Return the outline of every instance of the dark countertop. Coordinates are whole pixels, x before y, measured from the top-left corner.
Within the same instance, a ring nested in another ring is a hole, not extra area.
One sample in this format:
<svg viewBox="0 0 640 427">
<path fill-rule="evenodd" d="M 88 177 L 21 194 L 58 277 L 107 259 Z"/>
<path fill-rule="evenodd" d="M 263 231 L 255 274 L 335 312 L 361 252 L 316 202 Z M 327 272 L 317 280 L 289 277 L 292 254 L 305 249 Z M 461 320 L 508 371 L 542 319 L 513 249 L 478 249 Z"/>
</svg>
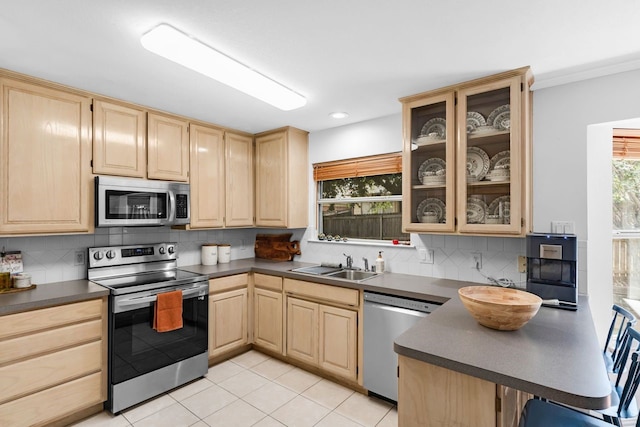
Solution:
<svg viewBox="0 0 640 427">
<path fill-rule="evenodd" d="M 195 265 L 178 268 L 214 278 L 250 272 L 275 275 L 326 284 L 416 298 L 445 304 L 396 339 L 394 347 L 397 353 L 419 360 L 532 393 L 547 398 L 579 407 L 597 409 L 608 406 L 609 386 L 587 298 L 579 297 L 580 308 L 575 312 L 543 307 L 531 321 L 518 331 L 507 332 L 491 330 L 478 324 L 465 309 L 457 295 L 457 289 L 474 283 L 401 274 L 384 273 L 359 283 L 293 272 L 289 270 L 316 264 L 297 262 L 279 262 L 249 258 L 211 266 Z M 101 297 L 108 295 L 108 290 L 86 279 L 40 285 L 29 291 L 0 295 L 0 315 L 8 314 Z"/>
<path fill-rule="evenodd" d="M 230 263 L 208 266 L 198 265 L 179 267 L 179 269 L 206 275 L 210 278 L 220 277 L 253 271 L 260 273 L 276 275 L 344 287 L 390 293 L 429 300 L 442 303 L 447 301 L 451 296 L 455 296 L 458 288 L 469 283 L 448 280 L 398 274 L 382 274 L 361 283 L 356 283 L 338 279 L 331 279 L 305 274 L 291 272 L 290 269 L 313 265 L 309 263 L 295 262 L 280 262 L 250 258 L 231 261 Z M 109 290 L 87 280 L 76 280 L 44 284 L 38 284 L 35 289 L 7 294 L 0 294 L 0 316 L 10 314 L 107 296 Z"/>
<path fill-rule="evenodd" d="M 73 280 L 54 283 L 38 284 L 35 289 L 12 293 L 4 294 L 0 294 L 0 316 L 58 305 L 98 298 L 109 295 L 108 289 L 93 283 L 87 280 Z"/>
<path fill-rule="evenodd" d="M 542 307 L 533 319 L 518 331 L 498 331 L 481 326 L 466 310 L 459 298 L 454 298 L 396 339 L 394 349 L 399 354 L 459 372 L 525 391 L 546 398 L 585 409 L 601 409 L 609 406 L 609 395 L 611 390 L 592 319 L 587 297 L 580 296 L 578 311 L 570 311 L 546 307 Z"/>
<path fill-rule="evenodd" d="M 380 274 L 358 283 L 346 280 L 293 272 L 289 270 L 318 264 L 295 262 L 280 262 L 251 258 L 231 261 L 227 264 L 219 264 L 211 266 L 198 265 L 179 267 L 180 269 L 200 274 L 207 275 L 211 278 L 221 277 L 233 274 L 238 274 L 252 271 L 258 273 L 277 275 L 294 279 L 312 281 L 318 283 L 376 292 L 386 293 L 436 302 L 441 304 L 447 302 L 450 298 L 457 297 L 457 290 L 461 287 L 470 285 L 474 283 L 412 275 L 389 273 Z"/>
</svg>

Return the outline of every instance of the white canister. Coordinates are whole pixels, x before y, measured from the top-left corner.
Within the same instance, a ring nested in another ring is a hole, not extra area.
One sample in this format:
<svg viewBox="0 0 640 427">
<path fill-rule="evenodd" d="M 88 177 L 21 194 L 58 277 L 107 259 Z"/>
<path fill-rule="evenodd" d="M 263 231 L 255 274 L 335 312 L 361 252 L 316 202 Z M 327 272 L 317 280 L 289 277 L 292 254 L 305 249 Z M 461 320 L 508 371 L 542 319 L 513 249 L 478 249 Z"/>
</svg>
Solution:
<svg viewBox="0 0 640 427">
<path fill-rule="evenodd" d="M 217 244 L 204 244 L 201 248 L 201 261 L 202 265 L 216 265 L 218 261 L 218 248 Z"/>
<path fill-rule="evenodd" d="M 31 275 L 27 273 L 18 273 L 13 275 L 13 286 L 16 288 L 27 288 L 31 286 Z"/>
<path fill-rule="evenodd" d="M 229 263 L 230 261 L 230 245 L 228 244 L 222 244 L 218 245 L 218 258 L 220 263 Z"/>
</svg>

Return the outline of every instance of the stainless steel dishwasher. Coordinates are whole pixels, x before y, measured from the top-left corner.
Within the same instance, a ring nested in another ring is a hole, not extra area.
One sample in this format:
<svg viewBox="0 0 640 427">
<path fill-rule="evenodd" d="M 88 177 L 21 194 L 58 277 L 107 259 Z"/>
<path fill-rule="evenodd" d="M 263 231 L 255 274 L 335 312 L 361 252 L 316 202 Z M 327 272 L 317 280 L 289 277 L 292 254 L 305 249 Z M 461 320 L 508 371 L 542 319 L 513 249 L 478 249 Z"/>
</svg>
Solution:
<svg viewBox="0 0 640 427">
<path fill-rule="evenodd" d="M 393 350 L 394 340 L 400 335 L 438 307 L 439 303 L 418 300 L 370 292 L 364 292 L 364 387 L 371 393 L 394 401 L 398 399 L 397 380 L 397 355 Z"/>
</svg>

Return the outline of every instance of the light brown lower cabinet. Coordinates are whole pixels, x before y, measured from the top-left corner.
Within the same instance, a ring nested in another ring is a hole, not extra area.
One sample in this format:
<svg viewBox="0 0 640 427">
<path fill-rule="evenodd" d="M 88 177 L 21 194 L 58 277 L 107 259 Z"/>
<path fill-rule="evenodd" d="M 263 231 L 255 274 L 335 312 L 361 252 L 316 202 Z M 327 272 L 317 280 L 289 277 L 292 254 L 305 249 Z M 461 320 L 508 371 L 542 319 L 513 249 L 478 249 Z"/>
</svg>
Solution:
<svg viewBox="0 0 640 427">
<path fill-rule="evenodd" d="M 248 344 L 248 274 L 239 274 L 210 280 L 209 313 L 209 358 L 215 357 Z"/>
<path fill-rule="evenodd" d="M 458 426 L 463 427 L 516 427 L 523 405 L 532 396 L 521 391 L 414 359 L 399 354 L 398 427 Z"/>
<path fill-rule="evenodd" d="M 287 314 L 286 329 L 287 333 L 286 356 L 319 368 L 325 372 L 354 382 L 358 380 L 358 319 L 359 290 L 324 285 L 289 279 L 284 279 L 287 305 Z"/>
<path fill-rule="evenodd" d="M 254 273 L 253 281 L 254 285 L 253 311 L 253 345 L 259 348 L 284 355 L 284 344 L 285 340 L 283 324 L 284 324 L 286 311 L 283 305 L 283 278 L 281 277 L 258 273 Z"/>
<path fill-rule="evenodd" d="M 358 314 L 356 311 L 323 305 L 319 305 L 319 365 L 323 370 L 354 381 L 357 379 L 357 320 Z"/>
<path fill-rule="evenodd" d="M 107 347 L 107 299 L 97 299 L 4 316 L 0 320 L 0 426 L 41 426 L 46 425 L 106 401 Z"/>
<path fill-rule="evenodd" d="M 297 298 L 287 297 L 287 356 L 315 366 L 318 366 L 318 304 Z"/>
</svg>

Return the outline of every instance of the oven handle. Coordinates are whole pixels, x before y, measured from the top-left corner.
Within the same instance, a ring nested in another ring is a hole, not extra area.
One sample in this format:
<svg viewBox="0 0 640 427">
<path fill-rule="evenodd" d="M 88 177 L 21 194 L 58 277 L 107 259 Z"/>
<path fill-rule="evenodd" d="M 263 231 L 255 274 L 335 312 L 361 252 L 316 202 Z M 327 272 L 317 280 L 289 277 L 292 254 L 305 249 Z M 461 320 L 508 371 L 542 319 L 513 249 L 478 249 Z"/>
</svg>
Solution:
<svg viewBox="0 0 640 427">
<path fill-rule="evenodd" d="M 118 306 L 124 306 L 141 304 L 151 302 L 155 302 L 157 299 L 157 294 L 149 296 L 141 297 L 133 297 L 128 299 L 118 300 Z M 197 296 L 202 293 L 203 297 L 206 295 L 206 291 L 201 287 L 190 289 L 183 291 L 183 299 L 186 299 L 191 296 Z"/>
</svg>

